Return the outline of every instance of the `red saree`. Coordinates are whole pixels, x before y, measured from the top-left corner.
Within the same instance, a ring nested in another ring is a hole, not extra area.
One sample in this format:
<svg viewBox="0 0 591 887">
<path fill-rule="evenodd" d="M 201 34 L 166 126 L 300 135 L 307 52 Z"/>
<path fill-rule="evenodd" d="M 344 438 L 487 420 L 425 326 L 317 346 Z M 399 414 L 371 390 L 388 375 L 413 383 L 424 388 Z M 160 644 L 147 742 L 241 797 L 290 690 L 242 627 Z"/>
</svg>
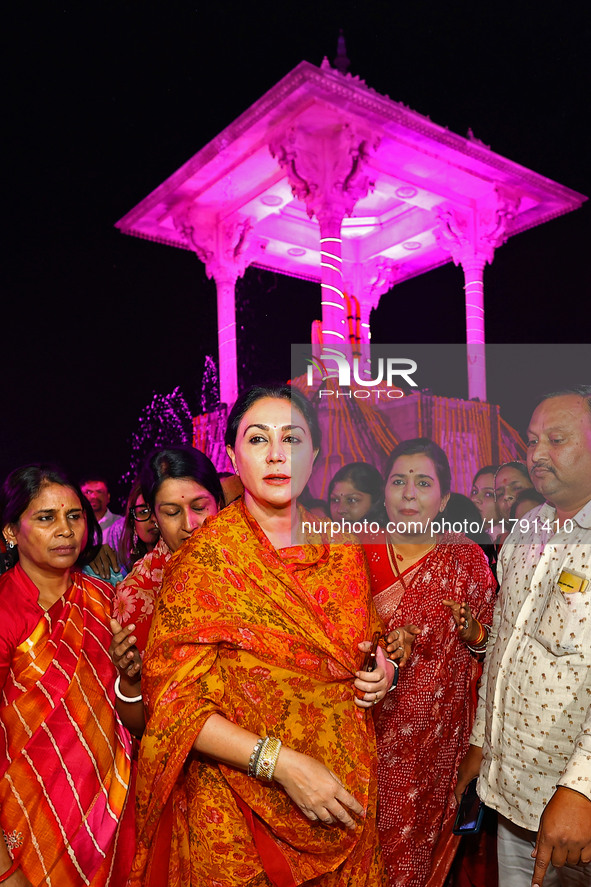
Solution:
<svg viewBox="0 0 591 887">
<path fill-rule="evenodd" d="M 376 730 L 378 746 L 379 828 L 380 840 L 392 887 L 439 887 L 444 883 L 459 842 L 451 833 L 457 807 L 453 793 L 459 763 L 467 750 L 476 702 L 476 685 L 481 668 L 459 637 L 450 610 L 440 602 L 444 599 L 467 601 L 476 619 L 491 624 L 496 584 L 482 550 L 463 536 L 448 537 L 403 575 L 406 591 L 395 574 L 382 536 L 365 545 L 376 609 L 388 626 L 414 623 L 423 629 L 415 641 L 411 658 L 401 671 L 397 690 L 387 696 L 381 709 Z"/>
<path fill-rule="evenodd" d="M 362 548 L 351 544 L 312 544 L 276 551 L 240 501 L 223 510 L 179 548 L 169 567 L 154 616 L 143 674 L 144 697 L 150 716 L 140 750 L 138 784 L 138 850 L 129 887 L 152 885 L 176 887 L 217 887 L 321 885 L 325 887 L 377 887 L 385 883 L 375 823 L 377 795 L 375 739 L 372 718 L 354 704 L 353 674 L 361 662 L 357 644 L 380 626 L 371 601 Z M 263 784 L 238 770 L 195 755 L 191 747 L 203 724 L 215 712 L 260 735 L 274 735 L 290 746 L 327 764 L 367 811 L 354 833 L 309 822 L 277 784 Z M 161 850 L 168 844 L 171 852 L 165 866 L 161 866 Z M 171 842 L 163 836 L 170 827 Z"/>
<path fill-rule="evenodd" d="M 108 626 L 112 587 L 73 571 L 71 588 L 46 612 L 37 604 L 38 590 L 18 564 L 0 578 L 0 816 L 9 849 L 32 885 L 112 887 L 125 884 L 133 847 L 133 819 L 124 814 L 130 777 L 130 739 L 114 711 L 114 670 L 107 652 L 111 637 Z"/>
</svg>

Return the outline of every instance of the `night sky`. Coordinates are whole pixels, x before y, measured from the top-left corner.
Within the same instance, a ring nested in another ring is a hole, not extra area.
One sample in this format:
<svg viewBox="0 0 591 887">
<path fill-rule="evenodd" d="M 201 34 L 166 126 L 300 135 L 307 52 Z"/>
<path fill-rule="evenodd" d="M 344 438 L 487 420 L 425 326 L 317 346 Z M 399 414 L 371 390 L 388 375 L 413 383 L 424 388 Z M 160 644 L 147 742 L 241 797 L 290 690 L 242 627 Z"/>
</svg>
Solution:
<svg viewBox="0 0 591 887">
<path fill-rule="evenodd" d="M 139 412 L 152 396 L 180 385 L 193 410 L 198 406 L 205 355 L 216 354 L 215 286 L 194 254 L 119 234 L 113 224 L 303 59 L 318 65 L 325 54 L 334 59 L 339 27 L 344 29 L 352 71 L 375 88 L 464 136 L 469 128 L 493 150 L 583 194 L 591 194 L 589 166 L 589 20 L 585 4 L 543 6 L 531 3 L 342 2 L 304 1 L 277 3 L 147 3 L 47 4 L 44 11 L 22 4 L 5 23 L 5 229 L 2 283 L 2 419 L 0 435 L 0 475 L 30 460 L 57 459 L 79 474 L 89 468 L 106 472 L 114 482 L 126 470 Z M 486 340 L 496 343 L 583 343 L 589 341 L 590 207 L 511 238 L 485 272 Z M 290 377 L 290 342 L 308 341 L 311 321 L 319 315 L 319 287 L 250 268 L 239 285 L 240 351 L 245 381 Z M 462 271 L 451 264 L 400 286 L 383 298 L 374 322 L 374 342 L 462 343 L 465 335 Z M 553 361 L 551 350 L 537 352 L 508 350 L 505 366 L 489 380 L 489 397 L 500 401 L 505 417 L 519 427 L 527 418 L 527 399 L 541 378 L 565 384 L 573 373 L 567 358 Z M 575 381 L 591 381 L 585 349 L 577 349 L 575 364 L 584 366 Z M 465 391 L 440 391 L 462 397 Z"/>
</svg>

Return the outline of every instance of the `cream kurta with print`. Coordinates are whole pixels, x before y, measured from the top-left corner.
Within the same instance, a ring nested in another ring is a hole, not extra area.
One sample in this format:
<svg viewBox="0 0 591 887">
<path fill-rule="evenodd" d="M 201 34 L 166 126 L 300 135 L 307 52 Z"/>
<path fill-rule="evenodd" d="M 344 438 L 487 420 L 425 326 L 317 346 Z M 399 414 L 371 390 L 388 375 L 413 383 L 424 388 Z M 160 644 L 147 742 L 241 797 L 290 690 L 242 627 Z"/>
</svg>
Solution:
<svg viewBox="0 0 591 887">
<path fill-rule="evenodd" d="M 537 831 L 542 812 L 558 784 L 576 790 L 591 799 L 591 501 L 557 533 L 555 509 L 545 503 L 527 514 L 528 532 L 511 532 L 501 551 L 497 572 L 501 587 L 493 620 L 471 744 L 483 747 L 484 761 L 480 771 L 479 792 L 484 802 L 518 826 Z M 590 581 L 585 590 L 565 595 L 557 584 L 564 569 L 584 575 Z"/>
</svg>

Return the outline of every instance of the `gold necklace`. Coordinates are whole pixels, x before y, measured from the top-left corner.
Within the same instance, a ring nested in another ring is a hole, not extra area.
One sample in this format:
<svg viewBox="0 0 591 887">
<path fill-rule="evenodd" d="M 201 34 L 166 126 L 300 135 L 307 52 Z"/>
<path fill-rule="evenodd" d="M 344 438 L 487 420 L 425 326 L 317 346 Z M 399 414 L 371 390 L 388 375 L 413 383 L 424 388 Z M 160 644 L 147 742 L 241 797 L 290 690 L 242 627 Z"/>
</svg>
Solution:
<svg viewBox="0 0 591 887">
<path fill-rule="evenodd" d="M 437 540 L 431 546 L 417 557 L 406 558 L 397 552 L 394 543 L 389 539 L 387 543 L 387 552 L 390 565 L 395 575 L 401 582 L 406 591 L 406 586 L 397 561 L 403 562 L 405 560 L 409 561 L 408 565 L 405 569 L 404 572 L 414 564 L 426 557 L 437 545 Z"/>
<path fill-rule="evenodd" d="M 426 549 L 417 555 L 413 553 L 409 555 L 403 554 L 397 551 L 395 544 L 390 539 L 388 544 L 391 548 L 397 561 L 410 561 L 411 564 L 421 559 L 433 550 L 437 544 L 437 539 Z"/>
</svg>

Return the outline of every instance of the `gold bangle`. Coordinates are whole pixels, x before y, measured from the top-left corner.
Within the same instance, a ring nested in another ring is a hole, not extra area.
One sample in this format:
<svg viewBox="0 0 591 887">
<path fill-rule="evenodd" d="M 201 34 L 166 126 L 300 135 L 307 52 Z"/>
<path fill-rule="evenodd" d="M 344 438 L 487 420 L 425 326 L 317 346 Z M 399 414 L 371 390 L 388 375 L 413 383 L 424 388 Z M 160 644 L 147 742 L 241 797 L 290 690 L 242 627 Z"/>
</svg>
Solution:
<svg viewBox="0 0 591 887">
<path fill-rule="evenodd" d="M 490 627 L 481 623 L 480 622 L 481 630 L 476 641 L 471 644 L 466 644 L 467 648 L 473 653 L 478 654 L 484 653 L 488 644 L 490 631 Z"/>
<path fill-rule="evenodd" d="M 266 736 L 256 766 L 256 778 L 269 782 L 273 780 L 274 773 L 277 761 L 282 745 L 281 740 Z"/>
<path fill-rule="evenodd" d="M 470 642 L 470 646 L 478 647 L 482 644 L 486 636 L 486 631 L 482 623 L 478 622 L 479 628 L 478 636 L 474 641 Z"/>
</svg>

